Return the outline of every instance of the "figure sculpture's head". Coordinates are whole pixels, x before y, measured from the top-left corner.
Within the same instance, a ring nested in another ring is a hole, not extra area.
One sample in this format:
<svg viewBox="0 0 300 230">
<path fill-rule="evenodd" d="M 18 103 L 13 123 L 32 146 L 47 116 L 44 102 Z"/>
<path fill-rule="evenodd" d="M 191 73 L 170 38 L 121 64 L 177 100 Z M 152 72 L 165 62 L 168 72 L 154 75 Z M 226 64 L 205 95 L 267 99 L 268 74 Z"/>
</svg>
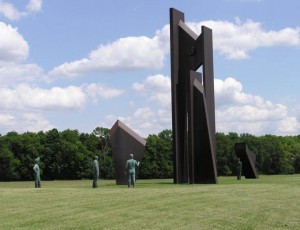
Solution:
<svg viewBox="0 0 300 230">
<path fill-rule="evenodd" d="M 40 157 L 37 157 L 35 160 L 36 163 L 39 163 L 40 161 Z"/>
<path fill-rule="evenodd" d="M 130 154 L 130 158 L 133 159 L 133 154 Z"/>
<path fill-rule="evenodd" d="M 95 156 L 94 159 L 97 160 L 98 160 L 98 156 Z"/>
</svg>

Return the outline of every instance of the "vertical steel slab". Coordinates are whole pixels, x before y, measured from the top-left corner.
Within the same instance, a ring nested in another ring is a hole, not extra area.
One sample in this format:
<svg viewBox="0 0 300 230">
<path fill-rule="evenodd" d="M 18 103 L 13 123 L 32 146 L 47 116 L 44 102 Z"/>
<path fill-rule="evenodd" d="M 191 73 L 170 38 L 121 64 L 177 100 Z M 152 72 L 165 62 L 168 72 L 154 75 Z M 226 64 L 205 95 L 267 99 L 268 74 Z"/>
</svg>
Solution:
<svg viewBox="0 0 300 230">
<path fill-rule="evenodd" d="M 209 28 L 203 27 L 201 35 L 197 36 L 184 22 L 184 14 L 176 9 L 170 8 L 170 32 L 171 54 L 172 120 L 174 161 L 174 183 L 217 183 L 216 164 L 215 117 L 213 64 L 212 41 L 212 32 Z M 203 93 L 192 85 L 195 80 L 202 85 L 201 80 L 196 70 L 203 65 Z"/>
<path fill-rule="evenodd" d="M 126 162 L 129 158 L 129 154 L 134 154 L 134 158 L 138 161 L 142 161 L 146 141 L 127 126 L 123 123 L 121 121 L 117 120 L 110 130 L 109 135 L 110 133 L 110 139 L 112 148 L 112 152 L 115 169 L 116 179 L 116 185 L 127 185 L 128 181 L 127 175 L 125 174 L 126 168 Z"/>
</svg>

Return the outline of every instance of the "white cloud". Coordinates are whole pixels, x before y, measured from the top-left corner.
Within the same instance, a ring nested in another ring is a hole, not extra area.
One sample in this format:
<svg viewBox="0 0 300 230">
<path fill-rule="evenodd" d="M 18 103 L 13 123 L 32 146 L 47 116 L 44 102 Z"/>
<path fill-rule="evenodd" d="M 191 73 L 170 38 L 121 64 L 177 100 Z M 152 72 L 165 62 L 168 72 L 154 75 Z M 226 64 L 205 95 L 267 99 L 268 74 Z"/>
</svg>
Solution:
<svg viewBox="0 0 300 230">
<path fill-rule="evenodd" d="M 131 126 L 133 130 L 141 135 L 141 136 L 146 137 L 150 134 L 158 133 L 165 129 L 171 129 L 171 90 L 171 83 L 169 77 L 158 74 L 159 75 L 152 75 L 148 76 L 141 82 L 137 82 L 132 85 L 133 90 L 141 94 L 144 97 L 149 99 L 141 107 L 135 108 L 139 104 L 132 101 L 129 103 L 134 104 L 135 110 L 130 114 L 126 116 L 121 117 L 111 114 L 106 117 L 106 122 L 101 124 L 110 128 L 114 122 L 118 119 L 125 123 L 126 125 Z"/>
<path fill-rule="evenodd" d="M 5 126 L 9 126 L 12 125 L 14 121 L 14 117 L 10 114 L 6 113 L 2 114 L 0 114 L 0 126 L 7 125 Z"/>
<path fill-rule="evenodd" d="M 14 5 L 5 1 L 1 1 L 0 4 L 0 14 L 11 20 L 18 20 L 22 17 L 29 15 L 30 13 L 34 13 L 40 11 L 42 6 L 42 0 L 30 0 L 27 5 L 26 7 L 26 11 L 20 11 L 17 9 L 16 9 Z"/>
<path fill-rule="evenodd" d="M 146 138 L 149 134 L 149 132 L 159 132 L 163 130 L 158 121 L 156 120 L 157 116 L 156 112 L 155 112 L 149 107 L 143 107 L 136 109 L 131 115 L 127 116 L 118 116 L 111 114 L 107 116 L 105 122 L 102 122 L 102 126 L 105 127 L 111 128 L 117 119 L 121 121 L 125 124 L 132 129 L 141 136 Z"/>
<path fill-rule="evenodd" d="M 31 1 L 27 4 L 26 8 L 28 11 L 29 12 L 37 12 L 41 10 L 42 6 L 42 0 L 29 0 Z"/>
<path fill-rule="evenodd" d="M 293 116 L 286 106 L 281 104 L 275 104 L 268 100 L 266 100 L 260 96 L 254 95 L 244 92 L 242 83 L 232 78 L 228 78 L 224 80 L 215 79 L 216 120 L 216 127 L 218 132 L 225 132 L 250 133 L 256 135 L 261 135 L 270 133 L 280 135 L 294 135 L 300 132 L 300 125 L 295 116 Z M 133 84 L 133 89 L 148 99 L 147 107 L 142 107 L 138 109 L 130 115 L 126 116 L 123 121 L 130 124 L 146 136 L 150 133 L 158 133 L 164 129 L 171 128 L 172 119 L 171 110 L 170 79 L 161 75 L 147 76 L 143 82 Z M 162 94 L 166 96 L 165 100 L 169 103 L 162 103 Z"/>
<path fill-rule="evenodd" d="M 244 104 L 253 105 L 261 107 L 272 106 L 272 103 L 268 101 L 265 101 L 262 97 L 258 96 L 254 96 L 243 92 L 243 87 L 241 83 L 237 81 L 233 78 L 229 77 L 223 81 L 219 79 L 215 79 L 214 82 L 215 91 L 216 103 L 217 106 L 233 105 L 240 104 Z"/>
<path fill-rule="evenodd" d="M 15 85 L 16 83 L 25 82 L 31 82 L 38 79 L 42 79 L 44 74 L 42 68 L 35 64 L 27 63 L 26 62 L 29 55 L 29 47 L 27 43 L 17 29 L 13 27 L 2 22 L 0 22 L 0 83 L 2 87 L 5 86 Z"/>
<path fill-rule="evenodd" d="M 124 71 L 142 69 L 158 69 L 162 68 L 165 56 L 169 54 L 170 46 L 170 42 L 169 25 L 165 25 L 162 29 L 157 31 L 154 37 L 150 38 L 145 36 L 120 38 L 120 39 L 105 45 L 101 44 L 98 48 L 90 52 L 88 56 L 78 60 L 61 64 L 50 71 L 48 78 L 53 79 L 61 77 L 66 78 L 72 78 L 93 71 Z M 237 18 L 235 22 L 221 21 L 216 21 L 190 22 L 186 23 L 197 33 L 200 34 L 202 24 L 213 29 L 214 48 L 229 59 L 242 59 L 249 58 L 249 53 L 257 48 L 279 46 L 300 46 L 300 28 L 286 28 L 276 31 L 266 31 L 260 22 L 256 22 L 249 20 L 242 22 Z"/>
<path fill-rule="evenodd" d="M 150 68 L 158 69 L 162 67 L 164 56 L 164 54 L 156 40 L 146 37 L 129 37 L 125 38 L 122 38 L 112 43 L 105 45 L 101 45 L 95 50 L 91 52 L 87 58 L 63 64 L 53 69 L 49 74 L 49 78 L 56 77 L 64 77 L 71 78 L 92 71 L 123 71 L 139 69 L 152 69 Z"/>
<path fill-rule="evenodd" d="M 123 71 L 143 69 L 158 69 L 162 68 L 164 59 L 166 54 L 169 53 L 169 33 L 166 25 L 161 31 L 157 31 L 155 36 L 151 38 L 145 36 L 120 38 L 121 39 L 105 45 L 101 44 L 98 48 L 90 52 L 89 56 L 78 60 L 68 62 L 56 67 L 49 72 L 49 79 L 58 78 L 56 77 L 72 78 L 85 73 L 95 71 Z"/>
<path fill-rule="evenodd" d="M 80 87 L 70 86 L 65 88 L 55 87 L 48 89 L 44 89 L 36 87 L 32 87 L 26 84 L 22 84 L 13 89 L 7 88 L 0 88 L 0 108 L 4 110 L 29 110 L 33 109 L 44 110 L 60 110 L 79 109 L 83 107 L 86 101 L 86 96 Z"/>
<path fill-rule="evenodd" d="M 0 13 L 4 15 L 6 17 L 11 20 L 17 20 L 23 16 L 25 14 L 21 12 L 16 9 L 11 3 L 6 3 L 8 2 L 1 1 L 0 4 Z"/>
<path fill-rule="evenodd" d="M 159 75 L 148 76 L 142 83 L 134 83 L 132 87 L 134 90 L 140 92 L 148 97 L 150 102 L 158 103 L 160 106 L 170 108 L 171 104 L 171 81 L 169 77 L 161 75 L 157 74 Z"/>
<path fill-rule="evenodd" d="M 256 96 L 243 92 L 243 88 L 241 83 L 232 78 L 228 78 L 223 81 L 215 78 L 215 89 L 216 111 L 216 123 L 217 131 L 224 132 L 250 133 L 256 135 L 261 135 L 271 133 L 281 135 L 294 135 L 300 132 L 300 124 L 294 116 L 289 113 L 287 106 L 280 104 L 275 104 L 258 96 Z"/>
<path fill-rule="evenodd" d="M 294 28 L 285 28 L 281 30 L 275 31 L 271 30 L 269 31 L 265 31 L 261 23 L 248 20 L 246 22 L 242 22 L 237 18 L 234 23 L 226 21 L 212 21 L 214 20 L 199 22 L 191 22 L 187 23 L 196 33 L 201 34 L 201 26 L 204 25 L 212 29 L 213 31 L 213 35 L 214 49 L 218 50 L 220 53 L 230 59 L 242 59 L 249 58 L 249 52 L 261 47 L 286 46 L 300 46 L 300 27 Z"/>
<path fill-rule="evenodd" d="M 299 135 L 300 129 L 300 123 L 297 119 L 296 117 L 286 117 L 279 122 L 277 134 L 284 135 Z"/>
<path fill-rule="evenodd" d="M 23 38 L 18 32 L 16 28 L 13 28 L 13 27 L 2 22 L 0 22 L 0 66 L 2 66 L 4 61 L 5 62 L 20 62 L 26 60 L 28 56 L 29 51 L 29 47 L 27 43 Z"/>
<path fill-rule="evenodd" d="M 0 83 L 2 87 L 8 85 L 14 85 L 15 83 L 26 82 L 31 82 L 40 78 L 43 76 L 43 69 L 38 66 L 35 64 L 25 64 L 7 63 L 3 65 L 0 65 Z"/>
<path fill-rule="evenodd" d="M 94 83 L 87 85 L 86 84 L 83 88 L 87 95 L 93 98 L 94 101 L 97 102 L 97 98 L 99 97 L 105 99 L 109 99 L 120 96 L 121 95 L 125 92 L 124 91 L 119 89 L 115 89 L 107 86 L 103 84 L 99 84 Z"/>
<path fill-rule="evenodd" d="M 11 113 L 0 114 L 0 125 L 1 133 L 4 133 L 12 131 L 23 132 L 37 132 L 42 130 L 46 131 L 51 129 L 55 127 L 45 118 L 41 114 L 37 113 L 28 112 L 24 113 L 10 114 Z M 21 123 L 19 122 L 22 121 Z"/>
<path fill-rule="evenodd" d="M 153 116 L 153 113 L 151 109 L 152 108 L 146 107 L 142 108 L 140 108 L 136 110 L 133 114 L 133 118 L 137 119 L 142 118 L 143 120 L 147 120 Z"/>
</svg>

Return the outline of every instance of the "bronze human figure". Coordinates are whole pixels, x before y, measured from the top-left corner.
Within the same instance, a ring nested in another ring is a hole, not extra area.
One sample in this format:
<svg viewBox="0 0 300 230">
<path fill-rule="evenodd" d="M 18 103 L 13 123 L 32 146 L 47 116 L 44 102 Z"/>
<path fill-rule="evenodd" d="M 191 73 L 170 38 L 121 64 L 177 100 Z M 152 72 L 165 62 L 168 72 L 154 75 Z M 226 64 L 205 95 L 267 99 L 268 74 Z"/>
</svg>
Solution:
<svg viewBox="0 0 300 230">
<path fill-rule="evenodd" d="M 237 162 L 237 169 L 236 167 L 237 173 L 237 180 L 241 180 L 242 167 L 242 163 L 238 157 Z"/>
<path fill-rule="evenodd" d="M 35 163 L 36 162 L 33 168 L 35 181 L 35 188 L 41 188 L 41 184 L 40 171 L 39 162 L 40 164 L 40 159 L 39 157 L 35 159 Z"/>
<path fill-rule="evenodd" d="M 98 156 L 96 156 L 94 157 L 93 166 L 93 188 L 97 188 L 98 186 L 99 171 L 99 167 Z"/>
<path fill-rule="evenodd" d="M 134 187 L 135 187 L 136 177 L 135 179 L 136 167 L 138 167 L 140 163 L 141 162 L 139 162 L 134 159 L 133 158 L 133 154 L 130 154 L 130 158 L 131 159 L 127 160 L 126 164 L 126 168 L 127 172 L 126 170 L 128 177 L 128 188 L 132 185 Z"/>
</svg>

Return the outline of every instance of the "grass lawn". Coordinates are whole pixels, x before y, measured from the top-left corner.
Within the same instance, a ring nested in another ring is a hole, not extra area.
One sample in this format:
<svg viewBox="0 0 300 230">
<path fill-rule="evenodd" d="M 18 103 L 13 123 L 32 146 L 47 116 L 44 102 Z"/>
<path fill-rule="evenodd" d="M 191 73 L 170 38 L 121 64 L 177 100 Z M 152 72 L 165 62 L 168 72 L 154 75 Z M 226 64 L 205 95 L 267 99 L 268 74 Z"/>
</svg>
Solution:
<svg viewBox="0 0 300 230">
<path fill-rule="evenodd" d="M 174 185 L 171 180 L 138 180 L 136 188 L 130 189 L 125 186 L 116 186 L 113 180 L 100 180 L 100 188 L 92 189 L 92 180 L 72 181 L 42 181 L 42 189 L 34 189 L 34 182 L 0 182 L 0 229 L 300 229 L 300 175 L 265 176 L 261 175 L 259 179 L 254 179 L 237 181 L 235 177 L 219 177 L 219 185 Z"/>
</svg>

